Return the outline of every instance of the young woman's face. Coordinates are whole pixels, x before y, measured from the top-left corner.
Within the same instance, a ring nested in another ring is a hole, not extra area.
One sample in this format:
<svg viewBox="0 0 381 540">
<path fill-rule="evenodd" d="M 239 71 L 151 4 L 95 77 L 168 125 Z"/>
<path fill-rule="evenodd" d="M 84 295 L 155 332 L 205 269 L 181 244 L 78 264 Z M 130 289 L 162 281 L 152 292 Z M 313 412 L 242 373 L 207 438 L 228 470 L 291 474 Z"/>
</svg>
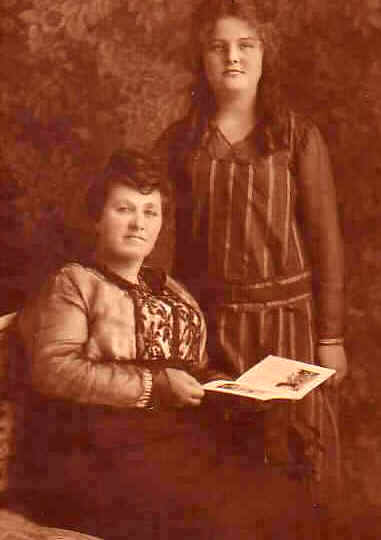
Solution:
<svg viewBox="0 0 381 540">
<path fill-rule="evenodd" d="M 241 93 L 255 97 L 258 83 L 262 73 L 263 46 L 255 29 L 245 21 L 234 17 L 225 17 L 218 20 L 213 30 L 206 40 L 203 50 L 203 61 L 205 73 L 209 84 L 217 99 Z"/>
<path fill-rule="evenodd" d="M 162 205 L 160 192 L 156 190 L 148 194 L 143 194 L 136 190 L 119 182 L 111 186 L 102 214 L 96 225 L 97 236 L 97 248 L 101 250 L 105 257 L 110 260 L 127 261 L 133 260 L 143 262 L 144 258 L 149 255 L 154 246 L 160 231 L 162 223 Z"/>
</svg>

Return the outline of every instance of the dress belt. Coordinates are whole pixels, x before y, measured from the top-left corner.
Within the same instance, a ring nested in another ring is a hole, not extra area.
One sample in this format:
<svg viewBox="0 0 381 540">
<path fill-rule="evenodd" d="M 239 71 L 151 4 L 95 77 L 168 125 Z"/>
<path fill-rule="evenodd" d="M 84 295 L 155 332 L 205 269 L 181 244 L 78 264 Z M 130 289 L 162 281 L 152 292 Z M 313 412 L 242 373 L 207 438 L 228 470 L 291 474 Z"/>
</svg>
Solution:
<svg viewBox="0 0 381 540">
<path fill-rule="evenodd" d="M 244 284 L 220 283 L 214 282 L 212 286 L 208 286 L 206 293 L 208 303 L 252 303 L 269 304 L 281 302 L 286 303 L 297 301 L 300 297 L 312 295 L 312 280 L 310 271 L 307 271 L 293 276 L 282 277 L 266 281 Z"/>
</svg>

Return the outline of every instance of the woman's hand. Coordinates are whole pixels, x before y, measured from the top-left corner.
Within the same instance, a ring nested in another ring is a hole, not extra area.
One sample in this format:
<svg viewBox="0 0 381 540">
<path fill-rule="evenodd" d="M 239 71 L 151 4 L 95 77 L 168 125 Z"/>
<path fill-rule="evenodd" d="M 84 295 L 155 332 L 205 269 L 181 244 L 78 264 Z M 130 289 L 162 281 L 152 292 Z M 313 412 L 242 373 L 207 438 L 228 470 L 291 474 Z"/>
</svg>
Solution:
<svg viewBox="0 0 381 540">
<path fill-rule="evenodd" d="M 205 392 L 201 384 L 192 376 L 183 370 L 171 368 L 167 368 L 166 371 L 170 386 L 175 398 L 175 406 L 181 407 L 184 406 L 199 406 L 203 397 Z"/>
<path fill-rule="evenodd" d="M 346 354 L 343 345 L 326 345 L 322 346 L 318 346 L 317 352 L 319 364 L 324 367 L 331 368 L 336 370 L 335 376 L 328 380 L 328 384 L 331 379 L 333 384 L 337 385 L 342 382 L 347 373 L 348 368 Z"/>
</svg>

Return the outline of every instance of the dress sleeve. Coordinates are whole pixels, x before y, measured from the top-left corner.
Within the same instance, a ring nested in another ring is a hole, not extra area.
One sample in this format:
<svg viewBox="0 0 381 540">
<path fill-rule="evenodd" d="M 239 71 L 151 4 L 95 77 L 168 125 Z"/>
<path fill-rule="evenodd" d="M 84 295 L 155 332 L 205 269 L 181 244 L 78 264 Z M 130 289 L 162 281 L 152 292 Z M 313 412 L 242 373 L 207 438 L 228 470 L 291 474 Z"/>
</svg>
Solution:
<svg viewBox="0 0 381 540">
<path fill-rule="evenodd" d="M 305 130 L 302 139 L 296 149 L 296 162 L 298 178 L 299 204 L 301 223 L 312 264 L 312 271 L 317 310 L 317 323 L 318 339 L 320 343 L 333 344 L 342 342 L 344 327 L 344 268 L 343 245 L 338 219 L 335 188 L 330 159 L 326 145 L 317 127 L 313 125 L 308 125 Z"/>
<path fill-rule="evenodd" d="M 161 232 L 151 260 L 154 266 L 159 266 L 165 269 L 167 272 L 172 273 L 175 265 L 176 237 L 176 185 L 180 174 L 177 167 L 178 150 L 178 144 L 181 139 L 181 125 L 177 122 L 163 131 L 155 142 L 151 151 L 154 157 L 160 160 L 162 178 L 165 184 L 167 195 L 166 213 L 165 218 Z M 158 255 L 155 259 L 156 253 Z"/>
<path fill-rule="evenodd" d="M 150 405 L 152 385 L 152 374 L 150 370 L 131 364 L 125 365 L 114 362 L 108 358 L 97 360 L 89 358 L 86 353 L 86 348 L 89 338 L 89 326 L 91 322 L 86 303 L 79 286 L 70 276 L 61 271 L 44 288 L 36 301 L 24 310 L 19 321 L 21 335 L 30 364 L 32 386 L 41 394 L 51 398 L 70 400 L 79 403 L 107 405 L 117 407 L 146 407 Z"/>
</svg>

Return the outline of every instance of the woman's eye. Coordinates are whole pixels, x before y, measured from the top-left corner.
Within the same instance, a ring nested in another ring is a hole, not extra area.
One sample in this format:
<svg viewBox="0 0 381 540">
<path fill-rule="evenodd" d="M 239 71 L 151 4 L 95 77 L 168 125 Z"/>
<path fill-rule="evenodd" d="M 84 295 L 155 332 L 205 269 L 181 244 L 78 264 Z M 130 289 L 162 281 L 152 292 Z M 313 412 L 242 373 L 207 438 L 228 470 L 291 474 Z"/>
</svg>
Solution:
<svg viewBox="0 0 381 540">
<path fill-rule="evenodd" d="M 256 46 L 252 43 L 242 43 L 240 46 L 241 49 L 252 49 Z"/>
<path fill-rule="evenodd" d="M 150 217 L 154 216 L 158 216 L 158 212 L 154 210 L 147 210 L 145 211 L 145 215 L 146 215 Z"/>
<path fill-rule="evenodd" d="M 210 47 L 210 50 L 216 52 L 222 52 L 224 50 L 224 46 L 220 44 L 215 44 Z"/>
<path fill-rule="evenodd" d="M 126 206 L 121 206 L 117 208 L 117 211 L 121 213 L 125 213 L 130 211 L 130 208 Z"/>
</svg>

